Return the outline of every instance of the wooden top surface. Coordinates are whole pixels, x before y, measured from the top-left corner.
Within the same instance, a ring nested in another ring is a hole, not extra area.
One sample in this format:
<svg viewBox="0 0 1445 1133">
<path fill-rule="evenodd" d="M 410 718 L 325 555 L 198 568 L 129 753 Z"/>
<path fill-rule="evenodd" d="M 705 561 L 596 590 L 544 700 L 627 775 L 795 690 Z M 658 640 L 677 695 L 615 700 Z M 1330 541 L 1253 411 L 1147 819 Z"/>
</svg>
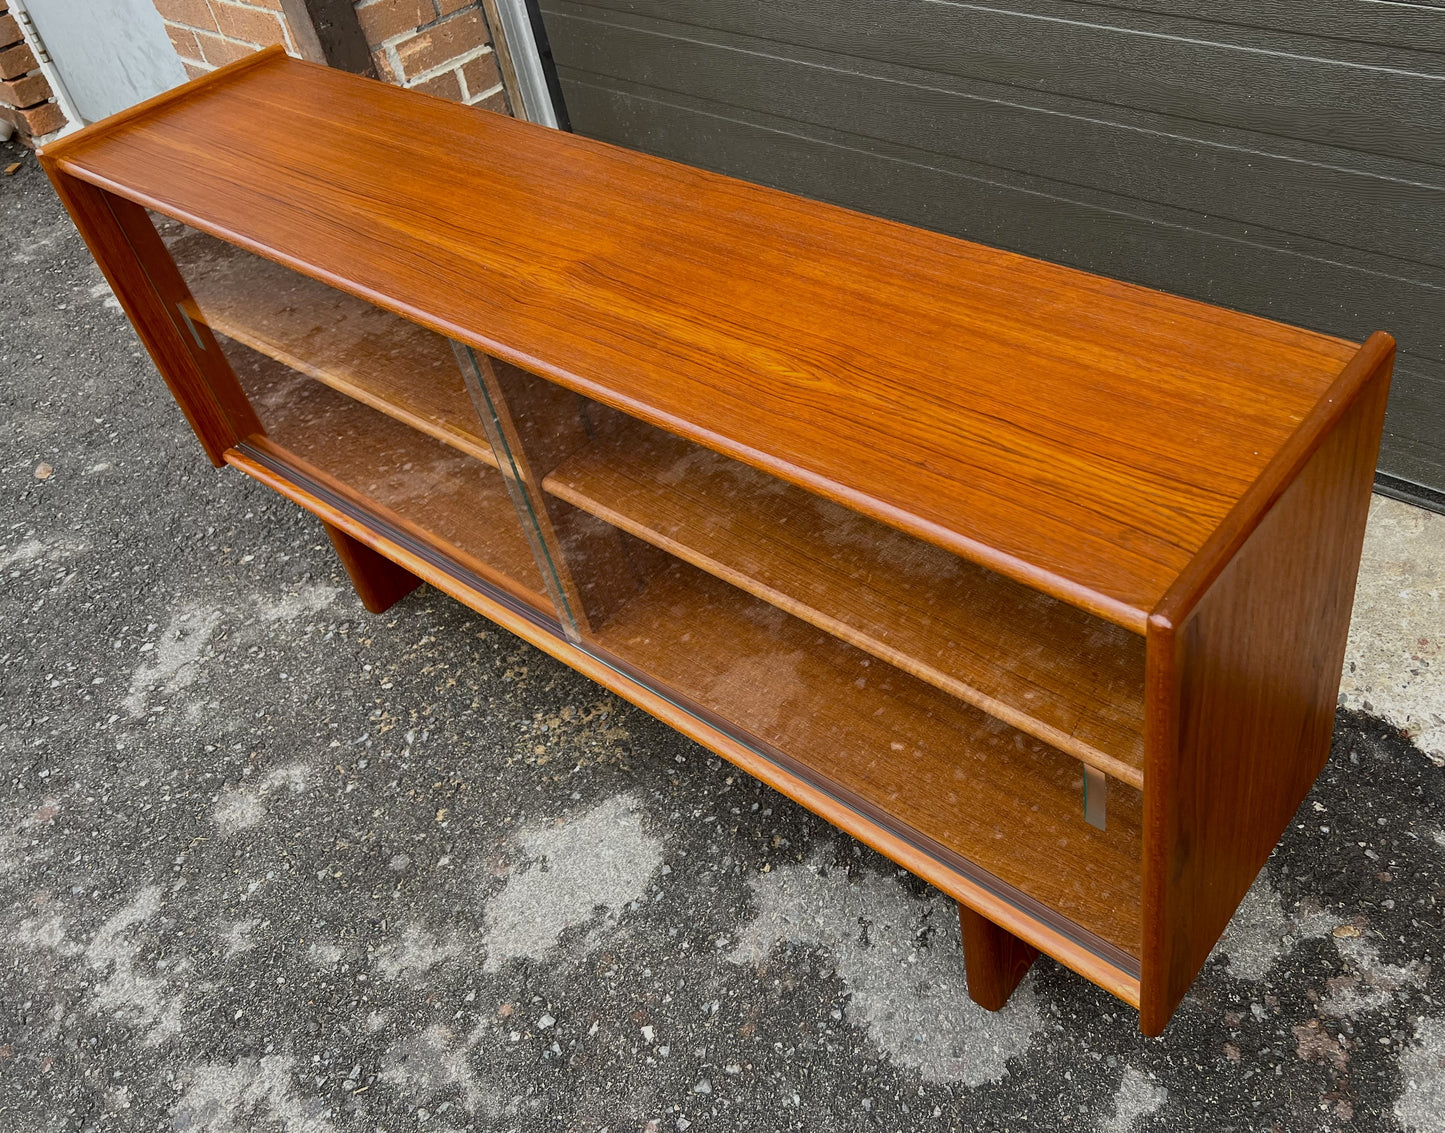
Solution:
<svg viewBox="0 0 1445 1133">
<path fill-rule="evenodd" d="M 247 60 L 47 147 L 47 164 L 341 287 L 511 362 L 823 494 L 1136 630 L 1341 373 L 1356 345 L 837 208 L 269 53 Z"/>
</svg>

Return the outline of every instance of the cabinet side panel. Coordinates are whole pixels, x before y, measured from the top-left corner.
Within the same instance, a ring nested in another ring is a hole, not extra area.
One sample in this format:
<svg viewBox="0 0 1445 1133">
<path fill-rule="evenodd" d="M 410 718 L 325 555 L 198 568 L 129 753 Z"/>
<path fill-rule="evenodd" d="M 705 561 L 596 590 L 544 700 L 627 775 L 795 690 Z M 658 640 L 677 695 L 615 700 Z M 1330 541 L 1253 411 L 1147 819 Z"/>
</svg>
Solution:
<svg viewBox="0 0 1445 1133">
<path fill-rule="evenodd" d="M 1390 374 L 1387 356 L 1307 464 L 1179 626 L 1150 626 L 1150 744 L 1159 754 L 1146 771 L 1145 944 L 1141 1025 L 1148 1034 L 1161 1033 L 1327 758 Z"/>
<path fill-rule="evenodd" d="M 224 465 L 223 452 L 262 427 L 148 216 L 141 207 L 63 173 L 41 155 L 53 185 L 159 371 L 214 465 Z"/>
</svg>

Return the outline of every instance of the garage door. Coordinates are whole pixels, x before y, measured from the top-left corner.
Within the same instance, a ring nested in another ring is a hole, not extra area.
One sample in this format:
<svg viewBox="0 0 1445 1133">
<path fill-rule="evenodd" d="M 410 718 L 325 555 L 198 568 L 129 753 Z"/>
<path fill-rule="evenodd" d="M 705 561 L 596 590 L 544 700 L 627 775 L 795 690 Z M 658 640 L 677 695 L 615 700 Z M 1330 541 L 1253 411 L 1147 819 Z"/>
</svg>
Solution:
<svg viewBox="0 0 1445 1133">
<path fill-rule="evenodd" d="M 1401 346 L 1381 463 L 1381 488 L 1440 505 L 1445 489 L 1445 4 L 1388 0 L 1125 0 L 1110 4 L 1020 0 L 993 5 L 910 0 L 539 0 L 570 126 L 580 133 L 936 230 L 1354 339 L 1388 328 Z"/>
</svg>

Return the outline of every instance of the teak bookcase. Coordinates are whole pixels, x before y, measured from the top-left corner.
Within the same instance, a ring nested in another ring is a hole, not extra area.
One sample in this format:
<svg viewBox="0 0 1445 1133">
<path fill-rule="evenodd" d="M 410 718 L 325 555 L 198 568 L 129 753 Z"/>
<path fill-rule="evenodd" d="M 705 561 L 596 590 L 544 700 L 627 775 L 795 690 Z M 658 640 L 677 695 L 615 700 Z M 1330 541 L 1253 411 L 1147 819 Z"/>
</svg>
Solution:
<svg viewBox="0 0 1445 1133">
<path fill-rule="evenodd" d="M 262 52 L 45 148 L 43 165 L 213 463 L 237 467 L 320 517 L 368 609 L 383 610 L 423 579 L 667 722 L 958 899 L 971 997 L 997 1009 L 1041 950 L 1139 1009 L 1146 1033 L 1162 1031 L 1326 758 L 1394 347 L 1383 333 L 1361 346 L 888 222 L 303 63 Z"/>
</svg>

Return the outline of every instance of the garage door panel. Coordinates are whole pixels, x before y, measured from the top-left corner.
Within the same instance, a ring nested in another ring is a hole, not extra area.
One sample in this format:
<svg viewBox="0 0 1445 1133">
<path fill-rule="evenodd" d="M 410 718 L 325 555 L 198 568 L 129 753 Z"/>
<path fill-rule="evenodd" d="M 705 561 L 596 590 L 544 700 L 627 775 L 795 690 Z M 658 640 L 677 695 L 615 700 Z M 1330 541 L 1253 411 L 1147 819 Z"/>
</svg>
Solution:
<svg viewBox="0 0 1445 1133">
<path fill-rule="evenodd" d="M 1382 445 L 1380 470 L 1393 476 L 1445 492 L 1445 365 L 1407 359 L 1405 364 L 1397 365 L 1393 380 Z"/>
<path fill-rule="evenodd" d="M 1427 505 L 1438 503 L 1438 496 L 1445 484 L 1445 462 L 1438 444 L 1394 434 L 1387 424 L 1383 438 L 1379 471 L 1427 490 L 1419 494 Z"/>
<path fill-rule="evenodd" d="M 1118 0 L 1117 4 L 1016 0 L 1013 12 L 913 0 L 541 0 L 572 124 L 578 132 L 898 220 L 1353 339 L 1387 328 L 1402 347 L 1380 463 L 1385 473 L 1445 493 L 1445 26 L 1442 11 L 1351 1 Z"/>
<path fill-rule="evenodd" d="M 1442 413 L 1445 409 L 1445 364 L 1411 359 L 1396 368 L 1392 384 L 1392 393 L 1387 420 L 1387 430 L 1394 435 L 1439 448 L 1441 440 Z M 1445 452 L 1438 452 L 1436 456 L 1445 462 Z"/>
<path fill-rule="evenodd" d="M 1240 135 L 1231 145 L 1187 137 L 1188 124 L 1135 113 L 1124 123 L 1005 101 L 968 87 L 965 81 L 798 49 L 781 56 L 777 47 L 729 36 L 726 44 L 685 38 L 681 25 L 655 22 L 642 26 L 597 22 L 575 7 L 558 5 L 547 24 L 554 50 L 576 71 L 674 92 L 913 148 L 922 153 L 961 158 L 979 165 L 1104 191 L 1366 251 L 1438 267 L 1445 266 L 1445 187 L 1260 151 L 1267 138 Z M 1409 266 L 1390 266 L 1392 274 L 1411 274 Z M 795 81 L 798 70 L 806 71 L 807 82 Z"/>
<path fill-rule="evenodd" d="M 1115 105 L 1411 159 L 1445 151 L 1445 63 L 1439 55 L 1332 39 L 1206 23 L 1123 9 L 1074 4 L 1027 4 L 1019 11 L 910 0 L 656 0 L 592 0 L 592 8 L 687 23 L 705 35 L 709 28 L 1031 90 L 1072 96 L 1093 104 Z M 544 15 L 561 10 L 559 4 L 543 0 Z"/>
<path fill-rule="evenodd" d="M 563 88 L 578 132 L 850 207 L 858 207 L 902 221 L 1281 320 L 1361 339 L 1381 326 L 1393 329 L 1405 353 L 1445 360 L 1445 321 L 1437 317 L 1445 290 L 1307 255 L 1150 216 L 943 168 L 938 157 L 897 146 L 858 148 L 848 136 L 806 137 L 789 130 L 788 122 L 683 100 L 678 96 L 598 85 L 590 77 L 562 69 Z"/>
<path fill-rule="evenodd" d="M 1294 32 L 1307 28 L 1312 35 L 1391 47 L 1409 43 L 1415 50 L 1445 53 L 1445 21 L 1440 14 L 1441 9 L 1423 0 L 1394 0 L 1389 4 L 1373 0 L 1262 0 L 1246 4 L 1236 0 L 1130 0 L 1130 9 L 1242 27 Z M 1101 3 L 1102 15 L 1105 22 L 1115 6 Z"/>
</svg>

